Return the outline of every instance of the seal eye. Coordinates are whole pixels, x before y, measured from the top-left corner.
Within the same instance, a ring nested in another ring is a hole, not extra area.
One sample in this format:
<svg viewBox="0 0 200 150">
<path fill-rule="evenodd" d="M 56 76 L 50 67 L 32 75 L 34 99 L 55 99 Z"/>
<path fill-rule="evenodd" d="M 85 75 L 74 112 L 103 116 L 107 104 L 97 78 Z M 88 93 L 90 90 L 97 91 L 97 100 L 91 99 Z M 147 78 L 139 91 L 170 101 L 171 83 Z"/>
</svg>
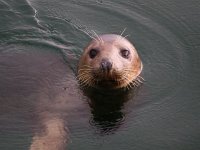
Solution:
<svg viewBox="0 0 200 150">
<path fill-rule="evenodd" d="M 95 49 L 91 49 L 89 53 L 89 55 L 91 59 L 95 58 L 98 52 L 99 51 Z"/>
<path fill-rule="evenodd" d="M 128 59 L 130 54 L 130 51 L 126 49 L 121 49 L 121 51 L 120 52 L 122 57 Z"/>
</svg>

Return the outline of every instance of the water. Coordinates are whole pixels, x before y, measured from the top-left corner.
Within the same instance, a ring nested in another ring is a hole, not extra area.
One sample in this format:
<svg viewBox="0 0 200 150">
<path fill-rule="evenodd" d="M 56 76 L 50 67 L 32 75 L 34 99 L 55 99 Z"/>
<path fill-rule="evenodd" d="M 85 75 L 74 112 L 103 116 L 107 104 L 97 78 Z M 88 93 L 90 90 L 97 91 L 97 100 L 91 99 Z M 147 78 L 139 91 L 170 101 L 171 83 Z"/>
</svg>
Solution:
<svg viewBox="0 0 200 150">
<path fill-rule="evenodd" d="M 200 123 L 200 92 L 200 81 L 199 77 L 200 69 L 200 2 L 196 0 L 186 1 L 187 0 L 177 1 L 158 0 L 150 1 L 145 0 L 137 1 L 114 1 L 110 0 L 84 1 L 73 0 L 69 1 L 42 0 L 0 0 L 0 126 L 0 149 L 5 150 L 19 149 L 24 150 L 29 149 L 35 135 L 42 130 L 43 120 L 49 118 L 53 119 L 58 118 L 62 120 L 69 137 L 67 144 L 67 149 L 72 150 L 80 149 L 85 150 L 99 149 L 104 150 L 117 149 L 136 150 L 156 149 L 179 150 L 188 149 L 193 150 L 200 149 L 200 133 L 199 129 Z M 99 34 L 110 33 L 120 34 L 126 28 L 124 35 L 129 35 L 128 39 L 133 42 L 144 64 L 144 69 L 142 75 L 146 81 L 138 90 L 120 95 L 105 95 L 101 93 L 90 93 L 84 95 L 78 86 L 75 77 L 76 66 L 83 47 L 89 42 L 90 38 L 87 34 L 91 35 L 93 30 Z M 94 104 L 93 99 L 98 100 Z M 122 102 L 123 98 L 127 100 Z"/>
</svg>

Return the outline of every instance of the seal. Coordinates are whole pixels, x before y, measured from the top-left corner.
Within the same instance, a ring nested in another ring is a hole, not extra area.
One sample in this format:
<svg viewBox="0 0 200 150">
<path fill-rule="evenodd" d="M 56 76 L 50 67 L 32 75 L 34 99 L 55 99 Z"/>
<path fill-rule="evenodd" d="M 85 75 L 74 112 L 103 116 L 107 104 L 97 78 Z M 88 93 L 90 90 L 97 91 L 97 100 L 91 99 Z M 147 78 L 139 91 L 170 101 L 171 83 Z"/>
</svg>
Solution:
<svg viewBox="0 0 200 150">
<path fill-rule="evenodd" d="M 134 46 L 124 37 L 120 35 L 112 34 L 103 34 L 105 35 L 100 35 L 93 39 L 85 48 L 80 58 L 78 66 L 77 75 L 78 80 L 80 84 L 85 87 L 105 88 L 109 89 L 130 88 L 137 86 L 142 83 L 143 77 L 139 76 L 142 70 L 143 66 L 140 58 Z"/>
</svg>

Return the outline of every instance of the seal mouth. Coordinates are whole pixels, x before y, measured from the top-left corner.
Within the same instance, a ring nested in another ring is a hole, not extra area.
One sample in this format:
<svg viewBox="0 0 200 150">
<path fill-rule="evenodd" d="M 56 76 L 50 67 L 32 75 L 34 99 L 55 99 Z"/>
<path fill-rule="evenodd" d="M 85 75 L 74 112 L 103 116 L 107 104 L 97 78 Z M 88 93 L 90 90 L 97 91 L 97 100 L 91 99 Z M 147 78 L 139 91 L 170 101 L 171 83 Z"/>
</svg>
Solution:
<svg viewBox="0 0 200 150">
<path fill-rule="evenodd" d="M 139 86 L 140 83 L 142 83 L 143 78 L 138 75 L 136 78 L 131 78 L 135 76 L 131 74 L 130 75 L 130 70 L 126 69 L 119 71 L 112 69 L 109 71 L 103 71 L 100 69 L 95 69 L 91 67 L 86 66 L 85 68 L 80 68 L 78 71 L 78 75 L 77 77 L 81 86 L 84 87 L 89 87 L 100 88 L 111 89 L 124 88 L 131 89 L 131 88 Z"/>
<path fill-rule="evenodd" d="M 121 75 L 116 72 L 117 71 L 112 70 L 108 72 L 106 72 L 99 70 L 94 70 L 92 73 L 93 78 L 96 86 L 103 87 L 111 88 L 118 87 L 122 81 L 123 80 Z"/>
<path fill-rule="evenodd" d="M 98 83 L 100 84 L 107 85 L 105 84 L 112 85 L 117 84 L 117 80 L 111 79 L 101 79 L 103 80 L 98 80 Z"/>
</svg>

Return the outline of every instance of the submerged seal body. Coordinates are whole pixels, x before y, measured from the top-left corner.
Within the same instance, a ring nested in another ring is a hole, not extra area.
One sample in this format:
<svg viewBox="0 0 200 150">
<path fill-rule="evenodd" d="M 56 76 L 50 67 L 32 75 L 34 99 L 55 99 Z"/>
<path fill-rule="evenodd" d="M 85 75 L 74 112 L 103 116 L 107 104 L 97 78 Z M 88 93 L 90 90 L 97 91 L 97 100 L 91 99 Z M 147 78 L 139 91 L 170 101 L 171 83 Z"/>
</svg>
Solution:
<svg viewBox="0 0 200 150">
<path fill-rule="evenodd" d="M 140 58 L 134 46 L 124 37 L 120 35 L 112 34 L 103 34 L 105 35 L 100 35 L 96 38 L 91 41 L 86 47 L 83 52 L 79 62 L 78 67 L 77 77 L 81 85 L 89 87 L 106 88 L 112 89 L 123 88 L 129 88 L 138 85 L 141 81 L 142 77 L 139 76 L 142 70 L 143 66 Z"/>
</svg>

